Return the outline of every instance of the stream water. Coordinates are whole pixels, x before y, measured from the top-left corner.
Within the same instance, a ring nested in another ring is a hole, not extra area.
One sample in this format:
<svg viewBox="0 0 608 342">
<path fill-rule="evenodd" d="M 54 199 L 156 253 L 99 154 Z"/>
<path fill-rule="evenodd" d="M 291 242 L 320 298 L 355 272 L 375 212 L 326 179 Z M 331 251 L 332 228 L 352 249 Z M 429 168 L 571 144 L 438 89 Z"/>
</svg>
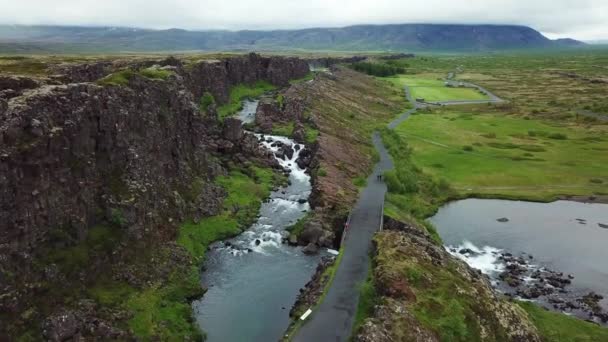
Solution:
<svg viewBox="0 0 608 342">
<path fill-rule="evenodd" d="M 448 251 L 489 276 L 498 289 L 517 297 L 536 301 L 549 308 L 575 315 L 587 319 L 592 318 L 599 322 L 602 316 L 589 315 L 590 311 L 581 301 L 581 297 L 592 291 L 608 299 L 608 204 L 589 204 L 567 201 L 558 201 L 551 203 L 535 203 L 518 201 L 468 199 L 447 204 L 430 220 L 436 227 L 445 244 Z M 608 301 L 604 299 L 598 302 L 599 308 L 608 309 Z M 510 280 L 510 285 L 504 280 Z"/>
<path fill-rule="evenodd" d="M 226 241 L 215 243 L 208 252 L 202 282 L 209 289 L 202 299 L 193 303 L 195 314 L 200 327 L 207 335 L 207 341 L 237 342 L 242 341 L 277 341 L 289 324 L 289 311 L 299 292 L 313 274 L 321 256 L 305 256 L 299 247 L 292 247 L 282 243 L 287 234 L 285 228 L 297 222 L 309 209 L 308 198 L 311 192 L 310 177 L 295 163 L 302 148 L 295 150 L 293 158 L 277 159 L 283 167 L 290 170 L 289 185 L 273 192 L 268 200 L 262 204 L 257 222 L 241 235 Z M 238 117 L 245 123 L 254 121 L 258 101 L 245 101 Z M 296 145 L 294 141 L 285 137 L 267 135 L 260 143 L 275 153 L 279 149 L 274 142 Z"/>
</svg>

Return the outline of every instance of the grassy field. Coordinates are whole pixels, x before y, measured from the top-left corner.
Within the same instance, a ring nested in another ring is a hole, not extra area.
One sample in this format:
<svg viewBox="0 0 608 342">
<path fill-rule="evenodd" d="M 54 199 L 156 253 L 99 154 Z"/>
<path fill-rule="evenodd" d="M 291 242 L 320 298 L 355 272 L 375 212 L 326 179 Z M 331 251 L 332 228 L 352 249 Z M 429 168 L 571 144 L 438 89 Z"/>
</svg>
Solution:
<svg viewBox="0 0 608 342">
<path fill-rule="evenodd" d="M 492 54 L 419 56 L 414 58 L 390 61 L 386 62 L 405 68 L 409 76 L 414 75 L 423 79 L 430 75 L 446 76 L 448 72 L 456 72 L 456 79 L 468 81 L 481 85 L 510 103 L 500 106 L 503 112 L 520 115 L 528 115 L 561 119 L 577 119 L 576 112 L 580 110 L 589 110 L 608 115 L 608 49 L 589 51 L 577 51 L 549 53 L 518 53 Z"/>
<path fill-rule="evenodd" d="M 422 98 L 429 102 L 438 101 L 461 100 L 480 100 L 487 99 L 487 95 L 480 93 L 477 89 L 453 87 L 446 87 L 442 78 L 446 75 L 434 74 L 424 74 L 415 76 L 401 75 L 384 78 L 402 89 L 406 85 L 410 87 L 413 98 Z"/>
<path fill-rule="evenodd" d="M 496 114 L 474 115 L 447 109 L 431 114 L 415 115 L 398 127 L 397 132 L 405 138 L 414 151 L 413 161 L 426 172 L 446 180 L 460 192 L 469 193 L 508 195 L 532 199 L 550 199 L 563 194 L 578 195 L 603 194 L 608 192 L 608 146 L 607 129 L 601 126 L 591 129 L 571 124 L 559 124 Z"/>
<path fill-rule="evenodd" d="M 557 342 L 568 341 L 585 342 L 608 341 L 608 329 L 582 320 L 559 313 L 551 312 L 529 302 L 519 302 L 518 304 L 525 309 L 532 321 L 536 326 L 546 342 Z"/>
</svg>

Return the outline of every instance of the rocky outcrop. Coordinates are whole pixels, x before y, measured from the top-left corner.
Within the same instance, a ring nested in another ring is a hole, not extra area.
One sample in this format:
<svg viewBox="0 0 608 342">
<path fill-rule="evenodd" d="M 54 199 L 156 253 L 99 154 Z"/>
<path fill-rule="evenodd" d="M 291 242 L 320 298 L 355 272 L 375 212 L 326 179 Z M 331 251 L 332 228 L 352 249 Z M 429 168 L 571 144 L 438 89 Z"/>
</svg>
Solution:
<svg viewBox="0 0 608 342">
<path fill-rule="evenodd" d="M 1 252 L 30 250 L 46 240 L 49 229 L 65 226 L 74 227 L 80 237 L 85 237 L 88 226 L 110 216 L 110 211 L 119 210 L 132 234 L 142 235 L 144 227 L 157 226 L 170 217 L 177 220 L 183 219 L 188 211 L 188 206 L 200 207 L 194 200 L 183 202 L 174 196 L 173 189 L 189 187 L 200 170 L 218 170 L 210 161 L 206 140 L 211 139 L 213 124 L 202 120 L 188 93 L 176 77 L 168 82 L 152 81 L 142 77 L 133 79 L 128 87 L 102 87 L 92 84 L 73 84 L 58 86 L 44 86 L 9 102 L 9 108 L 0 122 L 1 160 L 0 166 L 1 222 L 2 227 L 0 237 Z M 205 183 L 214 176 L 211 172 L 202 171 Z M 161 213 L 173 213 L 168 217 Z"/>
<path fill-rule="evenodd" d="M 0 75 L 0 100 L 7 100 L 14 97 L 18 96 L 22 94 L 24 90 L 33 89 L 39 87 L 41 84 L 41 82 L 32 78 L 28 77 L 18 76 L 4 76 Z"/>
<path fill-rule="evenodd" d="M 522 308 L 506 300 L 494 292 L 488 279 L 462 261 L 451 256 L 441 245 L 436 243 L 425 229 L 413 224 L 404 223 L 385 217 L 384 230 L 376 235 L 373 241 L 375 250 L 373 271 L 375 288 L 380 297 L 371 317 L 367 319 L 357 334 L 354 341 L 391 341 L 395 340 L 428 341 L 450 340 L 461 341 L 475 340 L 484 341 L 540 341 L 538 333 Z"/>
<path fill-rule="evenodd" d="M 58 79 L 65 83 L 71 83 L 92 82 L 106 76 L 111 73 L 116 69 L 113 63 L 108 61 L 102 61 L 102 62 L 78 64 L 73 64 L 69 63 L 57 65 L 52 69 L 52 73 L 59 75 Z"/>
<path fill-rule="evenodd" d="M 185 72 L 186 82 L 195 99 L 199 99 L 205 92 L 210 92 L 218 103 L 227 103 L 230 87 L 241 83 L 252 84 L 258 81 L 265 81 L 278 86 L 284 86 L 288 85 L 289 80 L 303 77 L 309 72 L 308 65 L 304 60 L 296 58 L 280 57 L 262 57 L 256 54 L 248 54 L 250 55 L 222 60 L 205 60 L 189 66 Z"/>
</svg>

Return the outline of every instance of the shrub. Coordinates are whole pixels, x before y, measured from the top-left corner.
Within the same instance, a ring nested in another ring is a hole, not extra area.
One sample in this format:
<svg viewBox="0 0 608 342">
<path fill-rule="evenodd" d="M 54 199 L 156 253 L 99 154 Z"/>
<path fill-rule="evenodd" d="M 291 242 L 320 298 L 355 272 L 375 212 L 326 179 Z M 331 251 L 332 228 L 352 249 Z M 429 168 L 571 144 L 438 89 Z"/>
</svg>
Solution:
<svg viewBox="0 0 608 342">
<path fill-rule="evenodd" d="M 485 138 L 491 139 L 495 139 L 497 137 L 496 133 L 488 133 L 480 135 Z"/>
<path fill-rule="evenodd" d="M 548 138 L 556 140 L 566 140 L 568 139 L 567 135 L 566 135 L 562 133 L 553 133 L 548 135 Z"/>
<path fill-rule="evenodd" d="M 465 145 L 467 146 L 463 146 L 463 150 L 466 151 L 470 152 L 473 151 L 473 147 L 469 145 Z"/>
<path fill-rule="evenodd" d="M 152 79 L 158 79 L 165 80 L 173 73 L 170 71 L 152 67 L 150 68 L 144 69 L 139 72 L 142 76 Z"/>
<path fill-rule="evenodd" d="M 593 178 L 589 180 L 591 183 L 598 184 L 602 184 L 603 182 L 603 180 L 597 178 Z"/>
<path fill-rule="evenodd" d="M 392 66 L 387 64 L 381 63 L 361 62 L 351 63 L 350 67 L 355 70 L 359 72 L 365 73 L 369 75 L 381 77 L 393 76 L 393 75 L 405 73 L 405 69 L 400 67 Z"/>
<path fill-rule="evenodd" d="M 199 107 L 201 111 L 207 111 L 208 107 L 213 104 L 215 104 L 215 100 L 214 96 L 210 93 L 209 92 L 205 92 L 201 98 L 200 101 Z"/>
</svg>

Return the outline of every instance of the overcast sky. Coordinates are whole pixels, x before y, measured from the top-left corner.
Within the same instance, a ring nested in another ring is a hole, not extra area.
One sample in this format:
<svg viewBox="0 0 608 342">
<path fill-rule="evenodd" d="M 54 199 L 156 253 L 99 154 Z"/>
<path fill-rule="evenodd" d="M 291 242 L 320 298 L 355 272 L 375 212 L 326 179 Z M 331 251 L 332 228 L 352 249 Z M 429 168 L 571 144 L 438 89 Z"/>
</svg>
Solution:
<svg viewBox="0 0 608 342">
<path fill-rule="evenodd" d="M 569 37 L 586 40 L 597 39 L 608 39 L 608 0 L 387 0 L 144 0 L 0 0 L 0 24 L 35 24 L 115 26 L 154 28 L 215 29 L 277 29 L 315 27 L 331 27 L 358 24 L 406 23 L 466 23 L 515 24 L 531 26 L 552 38 Z"/>
</svg>

